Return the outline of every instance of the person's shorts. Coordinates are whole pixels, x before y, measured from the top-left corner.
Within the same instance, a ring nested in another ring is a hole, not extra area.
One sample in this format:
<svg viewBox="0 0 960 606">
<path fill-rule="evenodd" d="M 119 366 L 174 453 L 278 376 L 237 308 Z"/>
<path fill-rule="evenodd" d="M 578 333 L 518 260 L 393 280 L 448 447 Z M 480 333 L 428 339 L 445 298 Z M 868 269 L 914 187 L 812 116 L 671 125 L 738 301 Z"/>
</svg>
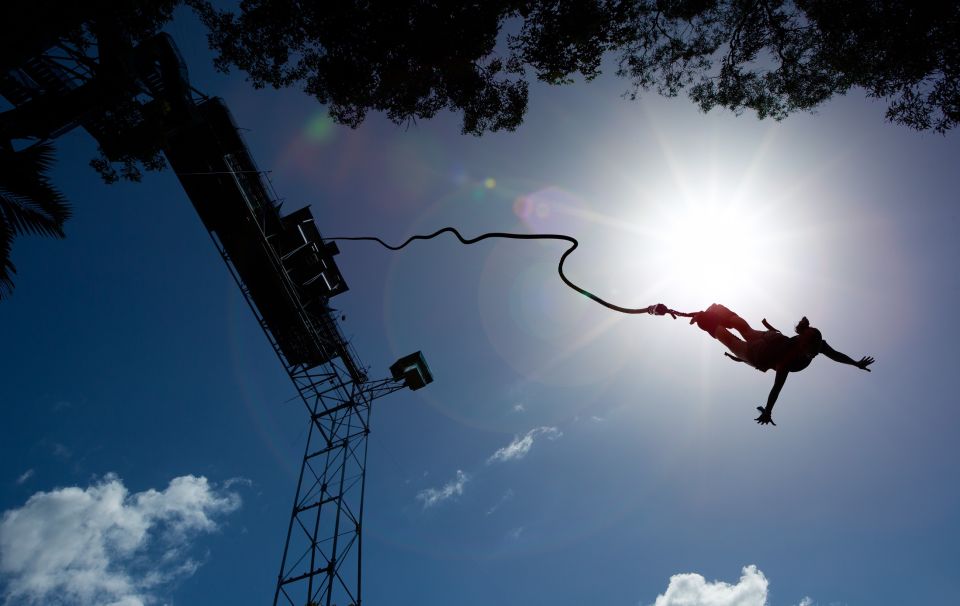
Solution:
<svg viewBox="0 0 960 606">
<path fill-rule="evenodd" d="M 778 331 L 766 331 L 761 337 L 749 341 L 747 347 L 748 358 L 746 361 L 755 368 L 764 372 L 776 366 L 784 352 L 785 347 L 789 342 L 789 338 Z"/>
</svg>

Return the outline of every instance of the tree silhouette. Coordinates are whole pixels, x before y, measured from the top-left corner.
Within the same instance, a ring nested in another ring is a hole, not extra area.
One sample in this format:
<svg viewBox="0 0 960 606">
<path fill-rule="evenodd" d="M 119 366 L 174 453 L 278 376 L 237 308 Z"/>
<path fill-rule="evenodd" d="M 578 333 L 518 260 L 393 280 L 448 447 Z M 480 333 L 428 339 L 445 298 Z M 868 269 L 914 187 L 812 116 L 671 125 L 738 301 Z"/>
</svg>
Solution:
<svg viewBox="0 0 960 606">
<path fill-rule="evenodd" d="M 38 234 L 64 238 L 63 224 L 70 215 L 70 209 L 63 196 L 49 181 L 46 175 L 52 165 L 54 153 L 53 147 L 48 143 L 40 143 L 19 151 L 7 146 L 0 146 L 0 298 L 9 297 L 14 288 L 13 279 L 16 270 L 9 258 L 13 240 L 18 234 Z"/>
<path fill-rule="evenodd" d="M 704 112 L 718 106 L 780 119 L 795 111 L 810 110 L 835 95 L 857 88 L 888 102 L 887 118 L 912 128 L 942 133 L 954 127 L 960 114 L 960 2 L 877 0 L 497 0 L 455 3 L 391 0 L 300 3 L 289 0 L 243 0 L 238 14 L 215 9 L 203 0 L 191 1 L 210 30 L 218 69 L 240 68 L 255 86 L 299 87 L 328 106 L 337 122 L 357 127 L 369 111 L 382 111 L 396 123 L 431 118 L 444 108 L 462 114 L 462 132 L 479 135 L 487 131 L 514 130 L 522 121 L 527 108 L 529 77 L 555 85 L 596 78 L 608 57 L 616 57 L 616 73 L 630 82 L 626 95 L 633 98 L 650 89 L 671 97 L 685 90 Z"/>
<path fill-rule="evenodd" d="M 136 101 L 141 88 L 131 75 L 130 49 L 162 28 L 180 0 L 133 0 L 122 3 L 99 0 L 63 3 L 50 0 L 0 3 L 0 38 L 4 46 L 0 58 L 0 90 L 15 107 L 0 113 L 0 300 L 12 294 L 16 269 L 9 257 L 15 236 L 27 233 L 64 237 L 63 224 L 70 215 L 69 205 L 46 176 L 55 155 L 49 140 L 72 125 L 81 125 L 98 134 L 99 156 L 89 162 L 108 184 L 121 179 L 140 180 L 142 168 L 155 171 L 164 167 L 157 121 L 150 118 L 151 106 Z M 83 76 L 69 86 L 55 86 L 55 77 L 24 94 L 12 94 L 17 91 L 15 70 L 26 65 L 33 75 L 67 73 Z M 28 146 L 17 152 L 13 141 L 18 141 Z M 69 65 L 58 68 L 61 57 Z"/>
<path fill-rule="evenodd" d="M 887 119 L 914 129 L 944 133 L 957 125 L 960 108 L 960 2 L 891 0 L 494 0 L 459 2 L 415 0 L 342 0 L 335 2 L 280 0 L 241 0 L 238 13 L 217 9 L 207 0 L 91 0 L 65 3 L 55 0 L 0 2 L 0 92 L 8 90 L 14 70 L 52 48 L 89 72 L 89 80 L 76 87 L 11 102 L 17 107 L 0 113 L 0 161 L 5 199 L 0 224 L 0 295 L 12 289 L 9 252 L 13 236 L 32 231 L 61 236 L 67 207 L 44 175 L 51 161 L 51 148 L 42 142 L 56 136 L 69 123 L 82 123 L 100 142 L 100 156 L 90 162 L 106 181 L 139 180 L 142 169 L 159 170 L 166 164 L 161 154 L 169 107 L 163 99 L 143 103 L 144 84 L 137 71 L 134 49 L 161 29 L 179 5 L 191 6 L 207 27 L 217 69 L 241 68 L 255 87 L 299 87 L 328 106 L 334 120 L 355 127 L 373 110 L 398 123 L 431 118 L 444 109 L 460 113 L 464 134 L 516 129 L 525 118 L 531 79 L 557 85 L 596 78 L 603 69 L 612 69 L 629 83 L 625 95 L 632 98 L 651 90 L 673 98 L 684 91 L 705 112 L 717 107 L 780 119 L 794 112 L 811 110 L 835 95 L 858 89 L 887 102 Z M 13 141 L 25 139 L 36 145 L 14 153 Z M 15 187 L 31 186 L 21 199 Z M 36 172 L 16 175 L 12 167 Z"/>
<path fill-rule="evenodd" d="M 79 66 L 84 73 L 71 85 L 23 100 L 11 100 L 17 106 L 0 114 L 0 142 L 21 139 L 45 140 L 70 123 L 98 130 L 99 156 L 89 162 L 108 184 L 122 179 L 140 181 L 141 169 L 158 170 L 165 166 L 158 136 L 151 132 L 150 117 L 137 97 L 145 91 L 133 74 L 132 51 L 136 45 L 158 32 L 172 17 L 173 9 L 184 0 L 130 0 L 121 3 L 99 0 L 65 3 L 54 0 L 32 0 L 5 3 L 0 9 L 0 37 L 5 43 L 0 58 L 0 94 L 10 90 L 11 70 L 33 63 L 34 70 L 56 66 L 59 70 L 74 73 Z M 46 61 L 39 69 L 37 58 L 45 55 Z"/>
</svg>

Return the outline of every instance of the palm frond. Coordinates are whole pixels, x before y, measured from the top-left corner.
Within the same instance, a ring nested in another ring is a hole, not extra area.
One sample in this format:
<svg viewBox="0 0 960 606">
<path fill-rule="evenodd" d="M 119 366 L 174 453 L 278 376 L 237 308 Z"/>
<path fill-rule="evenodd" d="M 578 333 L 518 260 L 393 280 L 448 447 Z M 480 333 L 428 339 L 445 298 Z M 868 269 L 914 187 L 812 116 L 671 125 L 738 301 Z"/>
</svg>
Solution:
<svg viewBox="0 0 960 606">
<path fill-rule="evenodd" d="M 16 272 L 16 268 L 10 260 L 9 256 L 11 251 L 12 239 L 12 234 L 7 226 L 0 220 L 0 300 L 7 298 L 12 294 L 14 287 L 13 276 Z"/>
<path fill-rule="evenodd" d="M 13 277 L 17 270 L 10 259 L 13 240 L 18 234 L 38 234 L 61 238 L 65 237 L 62 224 L 71 216 L 70 206 L 60 191 L 50 181 L 46 173 L 52 168 L 54 157 L 54 148 L 49 142 L 41 142 L 16 152 L 11 146 L 0 144 L 0 300 L 12 294 L 14 287 Z"/>
<path fill-rule="evenodd" d="M 71 215 L 70 207 L 65 198 L 50 182 L 46 174 L 53 164 L 54 149 L 51 144 L 43 142 L 20 151 L 14 151 L 10 148 L 0 149 L 0 220 L 8 225 L 13 235 L 32 233 L 64 238 L 63 224 Z"/>
</svg>

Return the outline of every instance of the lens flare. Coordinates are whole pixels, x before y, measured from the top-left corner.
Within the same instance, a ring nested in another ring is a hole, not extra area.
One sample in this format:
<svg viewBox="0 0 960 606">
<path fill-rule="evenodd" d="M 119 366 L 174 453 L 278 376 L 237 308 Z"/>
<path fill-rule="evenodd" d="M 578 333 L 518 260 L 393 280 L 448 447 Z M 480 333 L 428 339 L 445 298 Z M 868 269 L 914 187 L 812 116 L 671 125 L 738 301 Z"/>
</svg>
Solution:
<svg viewBox="0 0 960 606">
<path fill-rule="evenodd" d="M 316 143 L 325 143 L 331 140 L 334 135 L 334 128 L 333 121 L 326 112 L 320 112 L 311 117 L 306 126 L 304 133 L 308 139 Z"/>
</svg>

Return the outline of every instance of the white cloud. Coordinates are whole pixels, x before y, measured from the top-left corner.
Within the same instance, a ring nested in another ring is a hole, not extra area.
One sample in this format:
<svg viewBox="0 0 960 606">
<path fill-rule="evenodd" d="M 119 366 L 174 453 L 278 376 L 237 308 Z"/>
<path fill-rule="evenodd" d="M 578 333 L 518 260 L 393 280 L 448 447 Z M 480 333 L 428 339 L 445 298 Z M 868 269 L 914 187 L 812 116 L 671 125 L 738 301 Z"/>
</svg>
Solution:
<svg viewBox="0 0 960 606">
<path fill-rule="evenodd" d="M 543 426 L 532 429 L 522 436 L 517 436 L 506 446 L 499 449 L 487 459 L 487 464 L 491 464 L 497 462 L 504 462 L 525 457 L 533 446 L 534 440 L 537 435 L 544 435 L 551 440 L 555 440 L 563 436 L 562 432 L 557 427 L 551 427 Z"/>
<path fill-rule="evenodd" d="M 491 515 L 496 511 L 503 505 L 514 498 L 514 491 L 508 488 L 497 502 L 486 511 L 486 515 Z"/>
<path fill-rule="evenodd" d="M 685 573 L 671 576 L 668 587 L 664 594 L 658 596 L 653 606 L 765 606 L 767 602 L 768 581 L 761 571 L 754 565 L 744 566 L 738 584 L 732 585 L 721 581 L 707 582 L 703 576 L 695 573 Z"/>
<path fill-rule="evenodd" d="M 21 485 L 35 475 L 34 469 L 31 468 L 27 470 L 17 478 L 16 483 L 17 485 Z"/>
<path fill-rule="evenodd" d="M 428 488 L 423 490 L 416 495 L 417 500 L 422 501 L 424 509 L 428 508 L 454 497 L 459 496 L 463 494 L 465 484 L 469 481 L 469 476 L 461 470 L 457 470 L 455 478 L 440 488 Z"/>
<path fill-rule="evenodd" d="M 518 413 L 525 412 L 526 410 L 525 406 L 521 403 L 518 403 L 513 406 L 512 411 Z"/>
<path fill-rule="evenodd" d="M 809 597 L 804 597 L 797 606 L 814 606 L 814 601 Z"/>
<path fill-rule="evenodd" d="M 200 564 L 187 555 L 192 535 L 217 530 L 215 517 L 236 510 L 241 502 L 238 494 L 212 487 L 206 478 L 189 475 L 175 478 L 163 492 L 152 489 L 131 495 L 118 476 L 110 474 L 88 488 L 68 487 L 34 494 L 22 508 L 5 511 L 0 522 L 0 577 L 4 582 L 3 596 L 6 604 L 61 604 L 127 606 L 141 606 L 155 602 L 160 586 L 193 574 Z"/>
</svg>

